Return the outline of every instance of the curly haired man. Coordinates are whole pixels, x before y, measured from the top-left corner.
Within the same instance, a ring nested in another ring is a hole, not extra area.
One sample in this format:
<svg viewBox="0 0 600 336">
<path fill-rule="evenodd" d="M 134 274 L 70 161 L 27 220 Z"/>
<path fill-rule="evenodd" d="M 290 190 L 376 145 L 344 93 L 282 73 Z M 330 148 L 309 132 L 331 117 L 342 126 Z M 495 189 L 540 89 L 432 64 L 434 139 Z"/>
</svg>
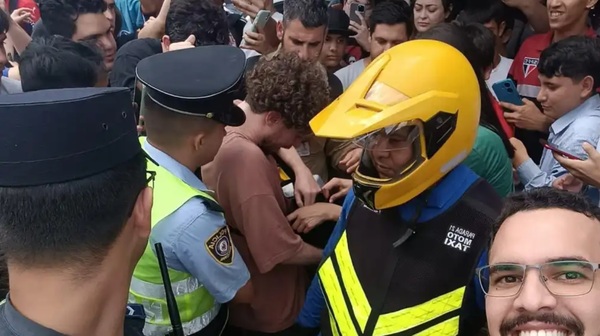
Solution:
<svg viewBox="0 0 600 336">
<path fill-rule="evenodd" d="M 277 333 L 281 335 L 297 335 L 299 331 L 294 323 L 304 302 L 305 290 L 308 283 L 305 267 L 319 262 L 322 251 L 304 242 L 292 229 L 286 217 L 290 208 L 281 190 L 278 170 L 272 154 L 281 148 L 290 148 L 302 142 L 305 137 L 312 134 L 307 122 L 329 102 L 329 92 L 325 71 L 310 61 L 301 59 L 294 53 L 281 53 L 268 60 L 262 58 L 246 79 L 247 99 L 239 105 L 246 113 L 247 120 L 242 126 L 228 129 L 221 148 L 214 161 L 202 169 L 202 175 L 208 187 L 216 191 L 218 200 L 225 210 L 225 217 L 231 231 L 233 240 L 249 269 L 254 286 L 254 296 L 251 304 L 230 305 L 230 335 L 261 335 L 265 333 Z"/>
</svg>

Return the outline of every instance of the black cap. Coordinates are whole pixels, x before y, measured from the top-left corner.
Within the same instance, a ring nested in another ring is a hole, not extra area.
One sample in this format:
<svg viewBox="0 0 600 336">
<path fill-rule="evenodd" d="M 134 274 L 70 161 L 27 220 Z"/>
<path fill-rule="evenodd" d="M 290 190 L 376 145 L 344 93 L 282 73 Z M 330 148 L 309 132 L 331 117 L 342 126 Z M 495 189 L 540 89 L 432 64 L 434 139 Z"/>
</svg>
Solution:
<svg viewBox="0 0 600 336">
<path fill-rule="evenodd" d="M 76 88 L 70 89 L 43 90 L 11 95 L 0 95 L 0 175 L 0 187 L 24 187 L 66 182 L 92 176 L 111 169 L 129 160 L 141 152 L 129 90 L 125 88 Z"/>
<path fill-rule="evenodd" d="M 145 93 L 156 103 L 172 111 L 184 114 L 209 118 L 230 126 L 239 126 L 245 122 L 245 113 L 232 103 L 234 99 L 244 99 L 240 96 L 243 83 L 246 60 L 244 52 L 240 49 L 232 46 L 219 45 L 217 46 L 205 46 L 163 53 L 149 57 L 139 62 L 136 72 L 138 80 L 145 85 Z"/>
<path fill-rule="evenodd" d="M 354 33 L 348 29 L 350 22 L 348 15 L 344 11 L 339 9 L 335 9 L 330 7 L 328 10 L 328 34 L 337 34 L 345 36 L 349 36 Z"/>
</svg>

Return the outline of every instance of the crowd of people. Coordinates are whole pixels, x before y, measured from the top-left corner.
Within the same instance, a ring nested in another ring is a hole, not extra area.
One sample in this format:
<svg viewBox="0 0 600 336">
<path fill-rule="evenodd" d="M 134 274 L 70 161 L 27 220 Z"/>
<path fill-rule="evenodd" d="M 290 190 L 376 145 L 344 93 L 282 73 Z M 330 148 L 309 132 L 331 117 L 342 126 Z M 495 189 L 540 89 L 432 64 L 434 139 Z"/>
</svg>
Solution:
<svg viewBox="0 0 600 336">
<path fill-rule="evenodd" d="M 396 335 L 589 336 L 600 334 L 600 284 L 594 283 L 600 263 L 600 29 L 596 0 L 0 0 L 0 244 L 1 266 L 0 336 L 214 335 L 235 336 L 311 336 Z"/>
</svg>

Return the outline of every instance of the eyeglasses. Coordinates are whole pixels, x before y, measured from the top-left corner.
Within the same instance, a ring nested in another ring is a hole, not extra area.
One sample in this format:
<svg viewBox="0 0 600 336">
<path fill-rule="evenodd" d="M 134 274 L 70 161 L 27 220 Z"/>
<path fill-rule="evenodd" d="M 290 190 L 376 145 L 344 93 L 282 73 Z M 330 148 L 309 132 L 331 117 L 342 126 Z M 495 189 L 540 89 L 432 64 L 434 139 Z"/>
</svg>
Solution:
<svg viewBox="0 0 600 336">
<path fill-rule="evenodd" d="M 507 263 L 490 265 L 479 268 L 476 270 L 480 285 L 485 294 L 492 297 L 510 297 L 518 295 L 522 288 L 528 269 L 537 269 L 539 273 L 539 279 L 544 285 L 550 293 L 556 296 L 580 296 L 589 293 L 594 285 L 595 273 L 598 269 L 600 264 L 574 260 L 572 261 L 557 261 L 534 265 L 527 265 Z"/>
</svg>

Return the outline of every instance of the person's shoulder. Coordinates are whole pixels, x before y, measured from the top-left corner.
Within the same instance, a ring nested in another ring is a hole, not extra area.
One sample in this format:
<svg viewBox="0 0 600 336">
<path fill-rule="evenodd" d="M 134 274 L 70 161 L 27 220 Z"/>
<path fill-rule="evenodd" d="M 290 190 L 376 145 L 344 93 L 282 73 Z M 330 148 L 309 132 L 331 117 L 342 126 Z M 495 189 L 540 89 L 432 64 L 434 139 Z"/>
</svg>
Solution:
<svg viewBox="0 0 600 336">
<path fill-rule="evenodd" d="M 140 39 L 134 39 L 126 43 L 117 51 L 116 58 L 122 57 L 133 56 L 137 58 L 141 59 L 158 54 L 162 52 L 162 46 L 160 40 L 151 38 L 144 38 Z"/>
<path fill-rule="evenodd" d="M 220 160 L 230 161 L 228 160 L 236 160 L 237 162 L 245 164 L 249 162 L 260 162 L 266 157 L 265 154 L 258 145 L 241 135 L 235 132 L 228 132 L 224 139 L 221 147 L 217 156 Z"/>
<path fill-rule="evenodd" d="M 525 39 L 520 47 L 515 59 L 520 56 L 526 56 L 530 53 L 538 53 L 542 50 L 546 48 L 550 44 L 552 33 L 550 32 L 548 33 L 544 33 L 536 34 L 532 35 Z"/>
<path fill-rule="evenodd" d="M 22 88 L 21 83 L 20 81 L 5 77 L 0 78 L 0 94 L 5 93 L 11 94 L 16 93 L 20 93 L 22 92 Z"/>
</svg>

